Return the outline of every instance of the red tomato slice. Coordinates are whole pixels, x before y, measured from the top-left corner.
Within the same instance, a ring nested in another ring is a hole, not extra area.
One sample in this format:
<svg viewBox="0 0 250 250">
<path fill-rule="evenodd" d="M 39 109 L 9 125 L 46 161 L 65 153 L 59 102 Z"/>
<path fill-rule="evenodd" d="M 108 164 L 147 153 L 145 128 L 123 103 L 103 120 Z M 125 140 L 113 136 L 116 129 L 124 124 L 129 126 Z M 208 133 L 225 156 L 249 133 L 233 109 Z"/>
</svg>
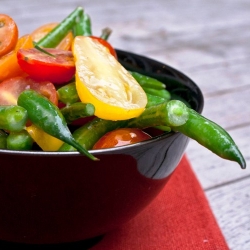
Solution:
<svg viewBox="0 0 250 250">
<path fill-rule="evenodd" d="M 91 38 L 96 40 L 106 47 L 112 55 L 116 58 L 117 58 L 117 55 L 115 50 L 111 45 L 110 43 L 109 43 L 105 40 L 99 37 L 94 36 L 90 36 Z"/>
<path fill-rule="evenodd" d="M 58 49 L 43 49 L 53 55 L 49 55 L 43 52 L 38 50 L 35 47 L 30 49 L 22 49 L 18 50 L 17 55 L 18 62 L 21 69 L 34 79 L 42 81 L 46 80 L 56 84 L 60 84 L 65 83 L 71 80 L 75 73 L 75 65 L 73 55 L 71 51 L 67 51 Z"/>
<path fill-rule="evenodd" d="M 52 102 L 56 105 L 58 105 L 58 99 L 57 92 L 55 87 L 52 83 L 47 81 L 41 82 L 36 81 L 28 77 L 20 77 L 22 76 L 18 77 L 11 78 L 0 83 L 0 105 L 15 105 L 17 104 L 17 100 L 20 93 L 26 89 L 32 89 L 45 96 Z"/>
<path fill-rule="evenodd" d="M 0 14 L 0 57 L 8 53 L 12 50 L 13 50 L 18 40 L 18 28 L 14 20 L 9 16 L 4 14 Z"/>
<path fill-rule="evenodd" d="M 143 131 L 139 129 L 135 128 L 120 128 L 122 129 L 117 129 L 107 133 L 98 140 L 94 146 L 93 149 L 99 149 L 116 147 L 135 143 L 143 141 L 151 138 L 151 136 Z"/>
</svg>

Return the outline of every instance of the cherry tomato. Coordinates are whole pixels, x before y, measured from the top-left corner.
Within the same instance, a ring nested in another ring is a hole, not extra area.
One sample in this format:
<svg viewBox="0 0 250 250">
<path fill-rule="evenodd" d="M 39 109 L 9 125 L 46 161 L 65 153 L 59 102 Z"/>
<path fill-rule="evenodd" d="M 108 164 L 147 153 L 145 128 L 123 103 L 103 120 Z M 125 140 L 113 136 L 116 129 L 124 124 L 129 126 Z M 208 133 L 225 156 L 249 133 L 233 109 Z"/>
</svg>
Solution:
<svg viewBox="0 0 250 250">
<path fill-rule="evenodd" d="M 1 71 L 0 78 L 0 82 L 2 81 L 13 77 L 26 75 L 26 73 L 22 71 L 18 63 L 17 58 L 17 51 L 21 48 L 33 48 L 33 43 L 32 39 L 30 35 L 25 35 L 20 38 L 19 38 L 17 43 L 15 47 L 12 51 L 0 58 L 0 67 Z"/>
<path fill-rule="evenodd" d="M 9 16 L 4 14 L 0 14 L 0 57 L 8 53 L 12 50 L 13 50 L 18 40 L 18 29 L 16 24 L 14 20 Z"/>
<path fill-rule="evenodd" d="M 67 82 L 71 80 L 75 73 L 75 65 L 73 55 L 71 51 L 67 51 L 58 49 L 43 49 L 52 55 L 45 54 L 46 53 L 35 48 L 29 49 L 22 49 L 18 50 L 17 55 L 18 62 L 22 70 L 34 79 L 42 81 L 46 80 L 56 84 L 61 84 Z"/>
<path fill-rule="evenodd" d="M 91 38 L 96 40 L 106 47 L 112 55 L 116 58 L 117 58 L 117 55 L 115 50 L 111 45 L 110 43 L 109 43 L 105 40 L 99 37 L 94 36 L 90 36 Z"/>
<path fill-rule="evenodd" d="M 23 77 L 19 76 L 17 77 L 11 78 L 0 83 L 0 105 L 15 105 L 17 104 L 17 100 L 20 93 L 26 89 L 32 89 L 45 96 L 52 102 L 56 105 L 58 104 L 58 98 L 55 86 L 50 82 L 47 81 L 41 82 L 36 81 L 28 77 Z"/>
<path fill-rule="evenodd" d="M 107 133 L 98 140 L 94 146 L 93 149 L 99 149 L 116 147 L 135 143 L 143 141 L 151 138 L 151 136 L 143 131 L 139 129 L 135 128 L 120 128 L 122 129 L 117 129 Z"/>
<path fill-rule="evenodd" d="M 92 39 L 91 37 L 83 36 L 76 36 L 72 45 L 72 51 L 75 58 L 76 71 L 75 80 L 76 90 L 81 101 L 85 103 L 92 103 L 95 107 L 95 116 L 103 119 L 112 120 L 124 120 L 137 117 L 143 112 L 147 103 L 147 97 L 144 91 L 140 85 L 131 75 L 119 62 L 115 57 L 111 56 L 108 50 L 97 41 Z"/>
<path fill-rule="evenodd" d="M 57 23 L 50 23 L 43 25 L 32 32 L 31 34 L 33 41 L 37 42 L 41 39 L 54 28 L 59 24 Z M 71 45 L 74 37 L 72 32 L 69 32 L 67 36 L 58 44 L 56 48 L 59 49 L 65 50 L 69 50 L 71 49 Z"/>
</svg>

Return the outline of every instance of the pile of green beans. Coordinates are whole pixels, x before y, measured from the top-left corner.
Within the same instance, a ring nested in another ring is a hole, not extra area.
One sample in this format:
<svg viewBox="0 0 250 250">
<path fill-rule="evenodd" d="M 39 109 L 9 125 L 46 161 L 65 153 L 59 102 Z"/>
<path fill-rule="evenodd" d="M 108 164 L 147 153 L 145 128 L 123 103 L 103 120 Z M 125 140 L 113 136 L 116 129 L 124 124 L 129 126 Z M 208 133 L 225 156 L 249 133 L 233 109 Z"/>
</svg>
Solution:
<svg viewBox="0 0 250 250">
<path fill-rule="evenodd" d="M 118 128 L 129 127 L 134 127 L 142 129 L 150 127 L 156 127 L 166 131 L 180 132 L 196 141 L 222 158 L 237 162 L 242 168 L 246 168 L 246 162 L 240 151 L 231 136 L 221 127 L 217 124 L 207 119 L 189 107 L 183 102 L 179 100 L 171 100 L 171 94 L 166 88 L 165 84 L 153 78 L 134 72 L 129 71 L 131 74 L 141 86 L 144 90 L 148 98 L 148 102 L 144 112 L 139 117 L 128 120 L 118 121 L 105 120 L 95 117 L 90 121 L 82 126 L 71 132 L 68 125 L 80 118 L 94 116 L 95 107 L 89 103 L 80 103 L 74 82 L 71 82 L 57 89 L 59 101 L 66 106 L 60 109 L 46 98 L 32 90 L 26 90 L 21 93 L 17 101 L 17 105 L 9 106 L 0 106 L 0 148 L 16 150 L 31 150 L 34 142 L 25 129 L 28 120 L 47 133 L 65 142 L 58 151 L 78 151 L 93 160 L 99 160 L 89 152 L 100 137 L 108 132 Z M 78 7 L 57 26 L 35 45 L 50 48 L 56 47 L 63 38 L 67 35 L 69 31 L 73 31 L 73 35 L 92 35 L 91 25 L 91 21 L 88 15 L 84 13 L 83 8 Z M 107 39 L 110 33 L 110 29 L 104 29 L 101 37 Z"/>
</svg>

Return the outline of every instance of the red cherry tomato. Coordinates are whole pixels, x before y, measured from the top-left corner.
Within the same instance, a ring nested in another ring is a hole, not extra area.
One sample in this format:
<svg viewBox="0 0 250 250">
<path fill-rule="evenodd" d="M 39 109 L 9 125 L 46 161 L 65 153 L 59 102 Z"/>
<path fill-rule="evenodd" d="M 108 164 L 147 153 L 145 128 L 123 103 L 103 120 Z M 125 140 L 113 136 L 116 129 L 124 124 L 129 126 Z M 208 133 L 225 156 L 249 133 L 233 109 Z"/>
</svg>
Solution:
<svg viewBox="0 0 250 250">
<path fill-rule="evenodd" d="M 116 58 L 117 58 L 117 55 L 115 50 L 111 45 L 110 43 L 109 43 L 105 40 L 99 37 L 94 36 L 90 36 L 91 38 L 96 40 L 106 47 L 112 55 Z"/>
<path fill-rule="evenodd" d="M 0 105 L 15 105 L 17 104 L 17 100 L 20 93 L 26 89 L 32 89 L 45 96 L 52 102 L 56 105 L 58 104 L 58 98 L 55 86 L 50 82 L 47 81 L 41 82 L 36 81 L 28 77 L 23 77 L 19 76 L 21 77 L 14 77 L 4 81 L 0 83 Z"/>
<path fill-rule="evenodd" d="M 42 81 L 46 80 L 56 84 L 60 84 L 65 83 L 71 80 L 75 73 L 75 65 L 73 55 L 71 51 L 67 51 L 58 49 L 44 49 L 52 55 L 49 55 L 35 48 L 29 49 L 22 49 L 18 50 L 17 55 L 18 62 L 21 69 L 34 79 Z"/>
<path fill-rule="evenodd" d="M 143 131 L 139 129 L 135 128 L 120 128 L 122 129 L 117 129 L 107 133 L 98 140 L 94 146 L 93 149 L 98 149 L 109 148 L 126 145 L 131 144 L 138 142 L 140 142 L 151 138 L 151 136 Z"/>
</svg>

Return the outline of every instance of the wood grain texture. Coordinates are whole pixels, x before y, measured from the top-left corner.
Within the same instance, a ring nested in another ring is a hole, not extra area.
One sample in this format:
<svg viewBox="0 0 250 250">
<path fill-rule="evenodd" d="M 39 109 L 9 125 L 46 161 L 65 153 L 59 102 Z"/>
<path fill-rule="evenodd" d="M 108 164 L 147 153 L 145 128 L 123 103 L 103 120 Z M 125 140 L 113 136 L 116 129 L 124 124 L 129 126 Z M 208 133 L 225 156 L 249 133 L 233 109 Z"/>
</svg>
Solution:
<svg viewBox="0 0 250 250">
<path fill-rule="evenodd" d="M 248 168 L 242 171 L 237 164 L 221 159 L 192 140 L 187 149 L 188 157 L 199 180 L 205 191 L 212 208 L 231 249 L 236 250 L 250 249 L 250 142 L 250 48 L 249 44 L 250 36 L 250 0 L 222 0 L 218 1 L 202 0 L 191 0 L 187 2 L 183 0 L 125 0 L 113 1 L 109 0 L 81 1 L 73 0 L 69 1 L 55 0 L 48 1 L 18 0 L 1 0 L 0 12 L 12 15 L 20 27 L 20 35 L 28 33 L 46 22 L 60 21 L 73 10 L 76 6 L 81 5 L 92 18 L 93 32 L 98 36 L 104 27 L 110 27 L 113 31 L 109 41 L 117 48 L 133 52 L 147 56 L 163 62 L 182 71 L 197 83 L 203 91 L 205 99 L 204 115 L 227 129 L 234 138 L 246 159 Z"/>
<path fill-rule="evenodd" d="M 250 203 L 249 194 L 250 178 L 242 180 L 206 192 L 208 196 L 213 210 L 218 221 L 225 235 L 226 239 L 229 243 L 230 249 L 249 250 L 250 238 L 250 222 L 249 224 L 250 216 L 249 211 Z"/>
</svg>

